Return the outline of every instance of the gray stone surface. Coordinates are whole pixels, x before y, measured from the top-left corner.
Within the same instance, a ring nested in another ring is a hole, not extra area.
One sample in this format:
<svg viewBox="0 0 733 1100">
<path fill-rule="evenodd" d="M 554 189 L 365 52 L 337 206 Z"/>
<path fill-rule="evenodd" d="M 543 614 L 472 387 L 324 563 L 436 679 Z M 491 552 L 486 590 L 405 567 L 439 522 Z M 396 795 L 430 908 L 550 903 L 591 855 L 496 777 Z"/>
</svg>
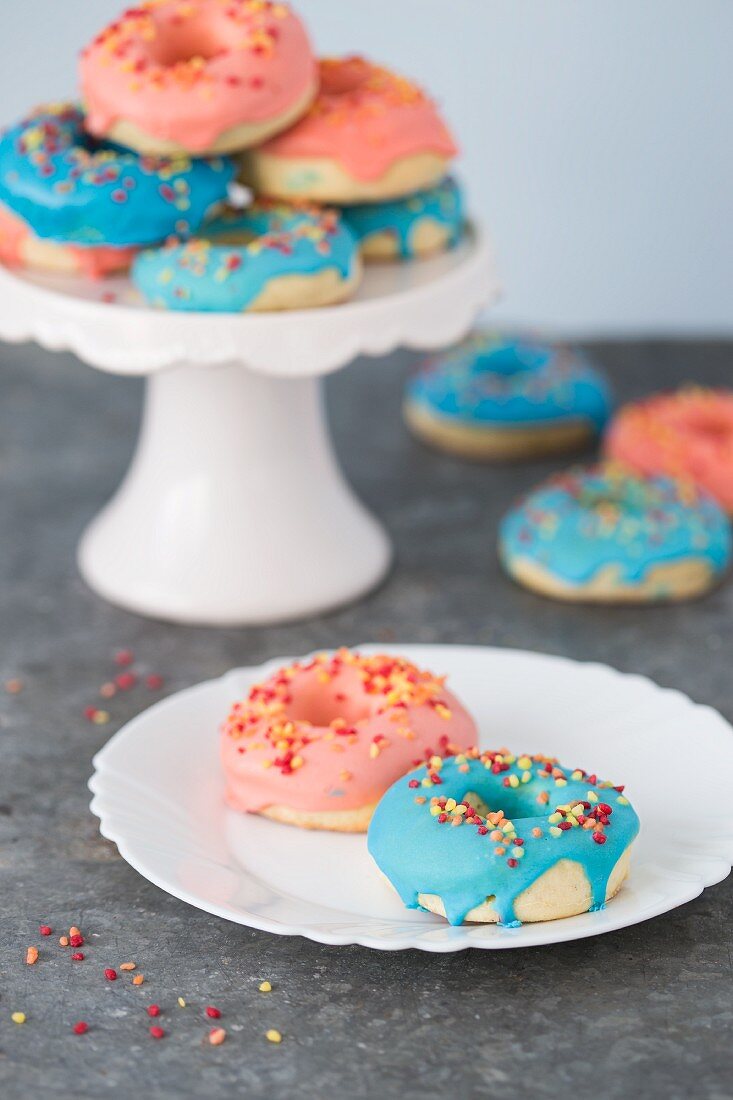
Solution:
<svg viewBox="0 0 733 1100">
<path fill-rule="evenodd" d="M 328 382 L 332 416 L 343 464 L 364 498 L 395 533 L 398 557 L 388 583 L 359 606 L 297 626 L 247 630 L 188 629 L 145 621 L 108 606 L 85 589 L 74 569 L 74 551 L 79 532 L 117 483 L 131 452 L 141 398 L 140 384 L 97 374 L 68 357 L 5 346 L 0 353 L 0 679 L 20 676 L 26 685 L 21 695 L 0 694 L 0 1095 L 4 1097 L 107 1097 L 147 1092 L 150 1096 L 285 1098 L 486 1096 L 519 1091 L 538 1100 L 565 1095 L 729 1098 L 733 1093 L 732 878 L 669 915 L 605 937 L 521 952 L 469 952 L 445 957 L 329 948 L 240 928 L 191 909 L 141 879 L 99 835 L 87 805 L 91 755 L 115 729 L 149 701 L 145 687 L 112 699 L 110 725 L 93 727 L 81 715 L 110 671 L 112 651 L 129 645 L 145 667 L 165 674 L 168 691 L 270 656 L 371 639 L 493 643 L 598 659 L 680 688 L 733 718 L 731 584 L 692 606 L 640 610 L 578 609 L 543 601 L 513 587 L 499 572 L 493 550 L 497 519 L 515 495 L 551 469 L 546 463 L 500 468 L 469 466 L 432 454 L 409 440 L 400 423 L 398 399 L 408 357 L 357 365 Z M 600 345 L 596 354 L 613 373 L 623 398 L 688 379 L 729 384 L 733 357 L 731 345 Z M 74 922 L 88 935 L 87 959 L 79 965 L 36 928 L 45 919 L 59 932 Z M 220 1005 L 230 1036 L 219 1049 L 205 1044 L 204 1003 Z M 101 969 L 133 958 L 147 977 L 145 986 L 104 982 Z M 165 1007 L 166 1041 L 152 1042 L 143 1006 L 154 1001 Z M 41 960 L 32 968 L 22 961 L 28 943 L 41 946 Z M 286 1038 L 278 1048 L 263 1041 L 265 1028 L 278 1027 Z M 93 1027 L 85 1037 L 72 1036 L 69 1025 L 82 1017 Z M 256 992 L 262 976 L 276 987 L 268 997 Z M 9 1020 L 16 1009 L 29 1017 L 21 1028 Z"/>
</svg>

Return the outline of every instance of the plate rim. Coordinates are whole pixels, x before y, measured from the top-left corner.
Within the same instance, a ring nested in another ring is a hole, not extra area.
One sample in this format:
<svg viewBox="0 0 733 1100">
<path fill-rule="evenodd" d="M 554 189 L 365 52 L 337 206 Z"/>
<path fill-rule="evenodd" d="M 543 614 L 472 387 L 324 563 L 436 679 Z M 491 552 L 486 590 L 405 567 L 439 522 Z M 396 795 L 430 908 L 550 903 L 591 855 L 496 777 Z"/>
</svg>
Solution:
<svg viewBox="0 0 733 1100">
<path fill-rule="evenodd" d="M 298 926 L 248 912 L 246 916 L 225 905 L 202 901 L 141 863 L 121 833 L 109 824 L 112 812 L 105 811 L 102 785 L 105 777 L 113 774 L 107 759 L 114 747 L 134 730 L 172 702 L 200 693 L 239 675 L 266 674 L 266 670 L 296 659 L 305 659 L 317 652 L 335 652 L 323 647 L 299 658 L 280 656 L 269 658 L 258 664 L 235 666 L 221 674 L 182 688 L 146 707 L 122 725 L 94 755 L 92 761 L 93 770 L 87 785 L 93 796 L 89 805 L 91 813 L 98 819 L 100 835 L 116 845 L 120 855 L 138 874 L 169 895 L 195 908 L 244 927 L 283 936 L 299 936 L 326 946 L 360 946 L 376 950 L 393 951 L 415 949 L 441 954 L 470 949 L 494 950 L 541 947 L 549 944 L 516 942 L 515 929 L 504 929 L 505 936 L 488 939 L 472 938 L 471 933 L 486 926 L 461 926 L 455 929 L 456 935 L 433 941 L 425 935 L 438 929 L 452 931 L 445 926 L 425 925 L 423 931 L 406 932 L 404 938 L 383 939 L 374 935 L 350 933 L 343 929 L 330 933 L 321 928 Z M 711 714 L 733 734 L 733 726 L 713 705 L 697 702 L 680 689 L 663 686 L 644 674 L 622 671 L 600 661 L 579 659 L 560 654 L 514 647 L 465 643 L 389 642 L 386 647 L 392 652 L 422 650 L 427 654 L 446 649 L 476 653 L 510 654 L 520 658 L 552 662 L 581 671 L 600 671 L 625 680 L 635 680 L 660 693 L 677 698 L 683 705 Z M 569 942 L 620 930 L 659 916 L 695 899 L 708 887 L 724 881 L 733 869 L 733 862 L 724 856 L 714 856 L 708 862 L 715 872 L 690 874 L 687 891 L 671 904 L 669 897 L 663 896 L 631 921 L 610 922 L 601 927 L 586 926 L 573 930 L 569 921 L 538 922 L 537 928 L 550 924 L 569 933 L 555 936 L 549 943 Z M 348 647 L 361 653 L 385 650 L 384 643 L 363 643 Z M 355 915 L 352 924 L 360 923 Z"/>
</svg>

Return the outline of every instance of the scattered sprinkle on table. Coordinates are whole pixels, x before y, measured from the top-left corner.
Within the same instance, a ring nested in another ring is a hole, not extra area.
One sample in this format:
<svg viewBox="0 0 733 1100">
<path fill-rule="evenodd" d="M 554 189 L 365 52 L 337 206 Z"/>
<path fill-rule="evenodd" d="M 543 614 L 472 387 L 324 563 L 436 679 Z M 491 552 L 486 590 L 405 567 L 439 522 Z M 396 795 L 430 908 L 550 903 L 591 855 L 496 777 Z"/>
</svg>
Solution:
<svg viewBox="0 0 733 1100">
<path fill-rule="evenodd" d="M 152 1025 L 149 1029 L 150 1036 L 155 1039 L 161 1039 L 165 1037 L 165 1032 L 163 1028 L 157 1025 Z"/>
<path fill-rule="evenodd" d="M 269 981 L 265 980 L 260 983 L 258 987 L 258 990 L 263 993 L 271 992 L 272 986 Z"/>
<path fill-rule="evenodd" d="M 24 687 L 23 681 L 17 678 L 13 678 L 6 681 L 4 686 L 7 693 L 13 695 L 21 693 Z"/>
<path fill-rule="evenodd" d="M 142 985 L 144 981 L 144 977 L 143 974 L 136 974 L 132 980 L 132 984 L 136 986 Z"/>
<path fill-rule="evenodd" d="M 26 1022 L 26 1014 L 20 1011 L 16 1011 L 11 1014 L 11 1021 L 20 1026 Z"/>
<path fill-rule="evenodd" d="M 161 1011 L 160 1007 L 156 1004 L 152 1004 L 147 1007 L 147 1012 L 149 1016 L 154 1017 L 158 1017 Z"/>
<path fill-rule="evenodd" d="M 85 1033 L 89 1030 L 89 1026 L 87 1022 L 83 1021 L 79 1021 L 74 1024 L 72 1029 L 75 1034 L 80 1035 Z"/>
<path fill-rule="evenodd" d="M 124 972 L 128 972 L 133 970 L 137 967 L 135 962 L 126 962 L 119 965 L 119 970 Z"/>
<path fill-rule="evenodd" d="M 134 655 L 132 651 L 128 649 L 122 649 L 115 652 L 114 659 L 115 663 L 120 667 L 126 667 L 133 663 L 134 659 Z"/>
<path fill-rule="evenodd" d="M 220 1045 L 226 1038 L 226 1031 L 222 1026 L 217 1028 L 212 1028 L 209 1034 L 209 1043 L 212 1045 Z"/>
<path fill-rule="evenodd" d="M 180 996 L 177 998 L 177 1002 L 179 1006 L 179 1007 L 184 1008 L 186 1007 L 186 1002 L 184 998 Z"/>
<path fill-rule="evenodd" d="M 111 982 L 117 980 L 117 973 L 115 969 L 111 968 L 106 968 L 104 971 L 104 978 Z"/>
<path fill-rule="evenodd" d="M 277 1044 L 281 1043 L 282 1039 L 282 1035 L 278 1030 L 274 1029 L 269 1029 L 265 1034 L 266 1039 L 270 1042 Z"/>
<path fill-rule="evenodd" d="M 205 1014 L 210 1018 L 215 1019 L 219 1019 L 221 1016 L 221 1011 L 214 1006 L 209 1005 L 205 1009 Z"/>
<path fill-rule="evenodd" d="M 43 936 L 50 936 L 53 931 L 52 927 L 46 924 L 41 924 L 39 927 L 39 934 Z"/>
<path fill-rule="evenodd" d="M 30 946 L 27 948 L 25 961 L 27 965 L 32 965 L 36 963 L 39 956 L 39 952 L 37 947 L 33 946 Z"/>
</svg>

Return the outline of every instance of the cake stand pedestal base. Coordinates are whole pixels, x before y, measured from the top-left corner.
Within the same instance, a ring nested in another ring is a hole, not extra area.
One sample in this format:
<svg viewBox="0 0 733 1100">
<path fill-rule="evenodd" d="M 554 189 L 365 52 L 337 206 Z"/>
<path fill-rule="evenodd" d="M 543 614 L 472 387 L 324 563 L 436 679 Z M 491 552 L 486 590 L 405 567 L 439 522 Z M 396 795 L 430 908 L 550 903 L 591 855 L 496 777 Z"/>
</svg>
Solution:
<svg viewBox="0 0 733 1100">
<path fill-rule="evenodd" d="M 282 379 L 252 372 L 239 362 L 211 367 L 181 366 L 149 376 L 139 443 L 129 470 L 118 491 L 85 532 L 79 548 L 79 567 L 88 584 L 111 602 L 140 613 L 190 623 L 259 624 L 312 615 L 356 599 L 380 582 L 391 558 L 388 537 L 352 493 L 337 464 L 325 426 L 320 379 Z"/>
</svg>

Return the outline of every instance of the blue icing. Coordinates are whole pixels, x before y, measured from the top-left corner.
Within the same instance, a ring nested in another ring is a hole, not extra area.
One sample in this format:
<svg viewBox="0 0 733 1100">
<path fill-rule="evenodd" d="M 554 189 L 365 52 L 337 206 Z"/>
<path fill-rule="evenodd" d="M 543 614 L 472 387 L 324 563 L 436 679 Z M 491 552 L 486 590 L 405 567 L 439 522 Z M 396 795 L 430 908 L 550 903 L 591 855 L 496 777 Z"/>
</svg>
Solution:
<svg viewBox="0 0 733 1100">
<path fill-rule="evenodd" d="M 726 516 L 714 500 L 701 492 L 692 496 L 685 486 L 665 478 L 648 479 L 630 475 L 611 465 L 560 474 L 537 488 L 503 518 L 499 533 L 499 553 L 511 572 L 512 562 L 521 559 L 532 561 L 567 583 L 582 584 L 591 581 L 598 571 L 609 566 L 618 568 L 619 583 L 641 583 L 653 566 L 702 558 L 716 575 L 725 569 L 731 558 L 731 528 Z"/>
<path fill-rule="evenodd" d="M 449 230 L 448 243 L 452 247 L 460 238 L 464 221 L 464 208 L 462 192 L 455 180 L 448 178 L 436 186 L 401 199 L 379 203 L 351 205 L 342 208 L 343 217 L 359 241 L 365 241 L 371 236 L 387 231 L 395 237 L 399 255 L 404 258 L 412 258 L 415 254 L 413 247 L 413 234 L 416 228 L 427 219 Z"/>
<path fill-rule="evenodd" d="M 231 211 L 207 225 L 205 238 L 142 253 L 135 260 L 132 271 L 133 282 L 151 304 L 171 309 L 219 312 L 239 312 L 247 309 L 271 280 L 290 275 L 310 276 L 334 268 L 345 281 L 356 273 L 358 261 L 358 249 L 353 236 L 334 212 L 267 202 L 263 200 L 242 211 Z"/>
<path fill-rule="evenodd" d="M 598 432 L 605 425 L 612 407 L 611 393 L 605 378 L 578 352 L 524 340 L 510 340 L 497 334 L 478 332 L 459 345 L 427 361 L 407 385 L 407 399 L 427 411 L 463 423 L 478 426 L 526 426 L 535 423 L 560 423 L 581 419 L 589 422 Z"/>
<path fill-rule="evenodd" d="M 40 107 L 32 116 L 7 130 L 0 139 L 0 201 L 27 223 L 38 237 L 83 246 L 107 245 L 119 247 L 154 244 L 175 233 L 182 236 L 197 230 L 214 207 L 225 200 L 228 187 L 235 174 L 234 162 L 228 158 L 199 159 L 146 157 L 93 139 L 83 130 L 84 113 L 72 104 L 64 103 Z"/>
<path fill-rule="evenodd" d="M 490 897 L 503 925 L 514 927 L 519 923 L 514 908 L 517 898 L 552 866 L 565 859 L 577 862 L 585 870 L 591 890 L 591 910 L 604 908 L 608 881 L 614 866 L 639 832 L 639 818 L 620 790 L 580 770 L 573 772 L 544 757 L 518 758 L 506 752 L 478 754 L 474 752 L 444 759 L 438 770 L 433 760 L 394 783 L 378 804 L 368 831 L 368 850 L 408 908 L 420 908 L 418 894 L 436 894 L 442 898 L 450 924 L 461 924 L 470 910 Z M 476 794 L 486 805 L 478 811 L 503 812 L 502 823 L 511 823 L 500 842 L 492 838 L 493 829 L 502 827 L 481 816 L 453 827 L 451 818 L 461 815 L 449 806 L 442 808 L 443 820 L 431 813 L 431 798 L 454 799 L 459 805 L 467 793 Z M 584 802 L 580 824 L 570 808 Z M 583 820 L 593 820 L 593 828 L 583 828 Z M 605 841 L 598 843 L 593 833 L 604 835 Z M 611 807 L 608 815 L 598 807 Z"/>
</svg>

